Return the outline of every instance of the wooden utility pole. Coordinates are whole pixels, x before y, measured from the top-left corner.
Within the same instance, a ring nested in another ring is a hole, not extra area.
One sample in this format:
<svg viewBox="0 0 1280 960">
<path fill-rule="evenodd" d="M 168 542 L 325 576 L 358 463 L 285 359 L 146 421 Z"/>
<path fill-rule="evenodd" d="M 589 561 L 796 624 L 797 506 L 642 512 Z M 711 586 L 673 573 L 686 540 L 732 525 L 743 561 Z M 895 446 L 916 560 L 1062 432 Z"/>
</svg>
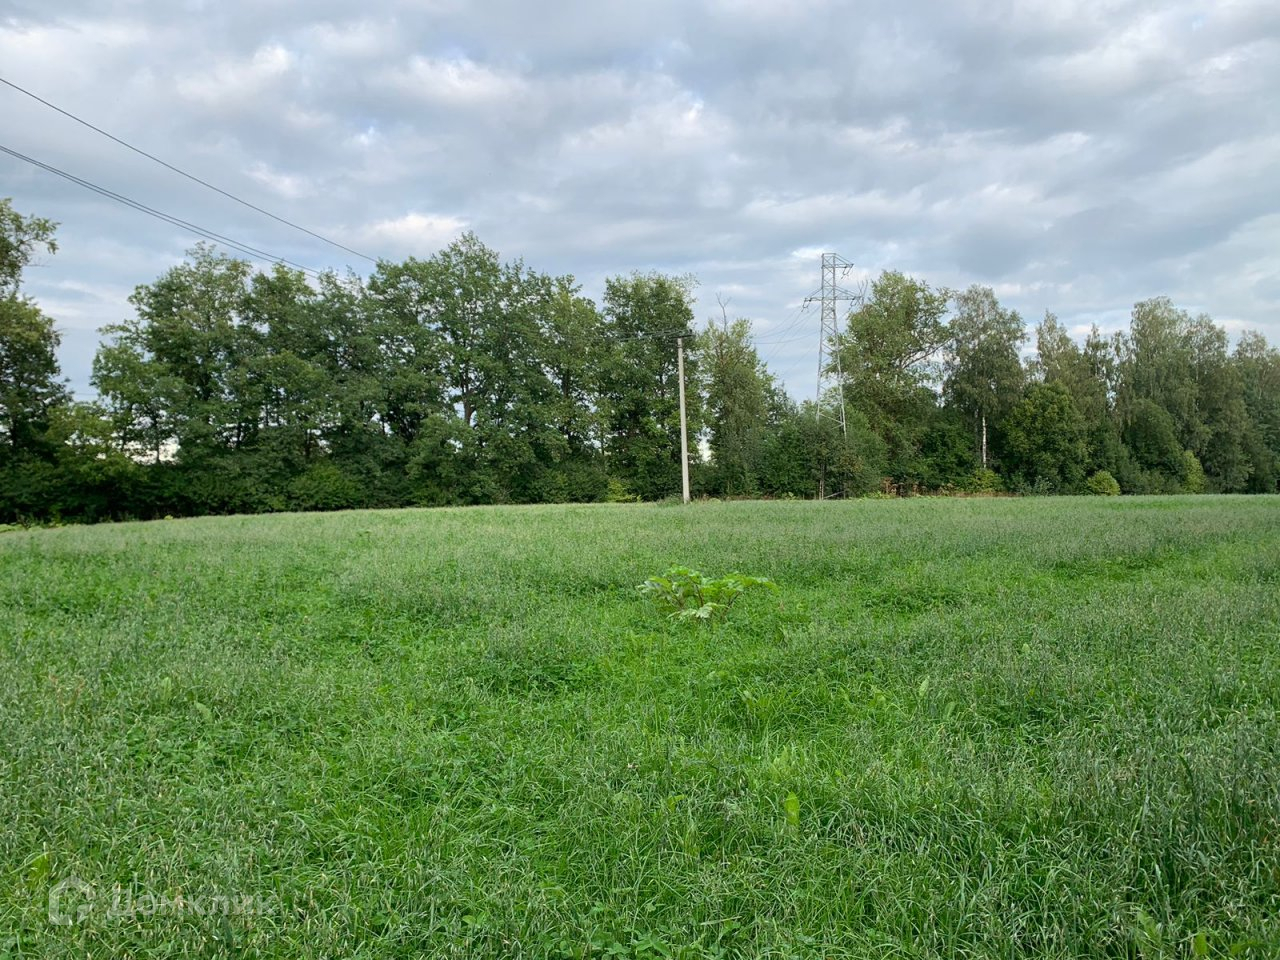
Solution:
<svg viewBox="0 0 1280 960">
<path fill-rule="evenodd" d="M 677 341 L 680 415 L 680 451 L 682 479 L 683 502 L 689 503 L 691 499 L 688 457 L 687 428 L 687 421 L 685 401 L 685 389 L 683 337 L 679 337 Z"/>
</svg>

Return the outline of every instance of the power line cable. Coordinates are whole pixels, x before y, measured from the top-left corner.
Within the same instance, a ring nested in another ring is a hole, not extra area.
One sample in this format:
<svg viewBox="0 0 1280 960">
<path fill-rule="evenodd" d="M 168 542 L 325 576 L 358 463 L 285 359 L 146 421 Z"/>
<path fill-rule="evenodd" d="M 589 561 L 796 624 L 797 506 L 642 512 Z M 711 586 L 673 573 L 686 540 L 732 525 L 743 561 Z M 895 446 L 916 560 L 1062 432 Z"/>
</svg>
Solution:
<svg viewBox="0 0 1280 960">
<path fill-rule="evenodd" d="M 760 360 L 765 367 L 777 356 L 779 346 L 800 340 L 809 338 L 809 334 L 773 341 L 768 344 L 770 348 L 765 356 Z M 789 333 L 799 325 L 807 313 L 807 302 L 802 302 L 793 313 L 791 320 L 780 333 Z"/>
<path fill-rule="evenodd" d="M 596 342 L 606 342 L 614 344 L 623 344 L 646 340 L 665 340 L 674 341 L 679 338 L 696 339 L 703 332 L 695 329 L 690 332 L 644 331 L 621 337 L 610 336 L 606 334 L 594 334 L 590 339 Z M 784 325 L 774 336 L 764 338 L 752 337 L 753 343 L 758 346 L 776 347 L 785 344 L 811 339 L 811 333 L 777 340 L 778 335 L 789 333 L 799 325 L 807 311 L 807 305 L 801 303 L 792 311 Z"/>
<path fill-rule="evenodd" d="M 254 257 L 293 267 L 314 278 L 320 279 L 321 273 L 303 265 L 225 236 L 149 206 L 106 188 L 0 144 L 0 152 L 23 161 L 102 196 L 197 235 Z"/>
<path fill-rule="evenodd" d="M 753 337 L 753 341 L 757 344 L 767 345 L 788 334 L 797 326 L 802 318 L 801 314 L 807 309 L 802 305 L 795 308 L 790 316 L 780 329 L 769 334 Z"/>
<path fill-rule="evenodd" d="M 763 346 L 769 346 L 773 347 L 801 341 L 811 339 L 811 334 L 803 334 L 803 335 L 776 340 L 762 341 Z M 769 355 L 770 357 L 774 351 L 771 351 Z"/>
<path fill-rule="evenodd" d="M 320 272 L 285 258 L 254 247 L 154 208 L 1 144 L 0 151 L 107 198 L 197 235 L 255 257 L 290 266 L 318 280 Z M 45 100 L 0 76 L 0 82 L 30 97 L 120 144 L 196 182 L 283 223 L 371 262 L 378 263 L 377 259 L 353 250 L 244 201 L 143 151 Z M 675 340 L 681 337 L 697 337 L 697 330 L 688 333 L 646 332 L 620 338 L 604 338 L 616 344 L 650 339 Z M 780 340 L 756 338 L 756 344 L 776 346 L 808 338 L 804 336 Z M 794 319 L 779 332 L 784 334 L 794 328 L 806 308 L 803 304 L 791 315 Z"/>
<path fill-rule="evenodd" d="M 262 208 L 168 162 L 114 135 L 5 78 L 0 77 L 1 83 L 134 152 L 202 186 L 272 219 L 352 255 L 374 263 L 378 262 L 377 258 L 367 255 Z"/>
<path fill-rule="evenodd" d="M 808 295 L 800 301 L 784 323 L 782 329 L 775 331 L 775 334 L 770 336 L 783 335 L 788 333 L 796 327 L 803 319 L 802 313 L 807 312 L 808 303 L 818 291 L 814 290 L 813 294 Z M 758 342 L 766 342 L 772 337 L 767 337 L 762 340 L 758 338 Z"/>
</svg>

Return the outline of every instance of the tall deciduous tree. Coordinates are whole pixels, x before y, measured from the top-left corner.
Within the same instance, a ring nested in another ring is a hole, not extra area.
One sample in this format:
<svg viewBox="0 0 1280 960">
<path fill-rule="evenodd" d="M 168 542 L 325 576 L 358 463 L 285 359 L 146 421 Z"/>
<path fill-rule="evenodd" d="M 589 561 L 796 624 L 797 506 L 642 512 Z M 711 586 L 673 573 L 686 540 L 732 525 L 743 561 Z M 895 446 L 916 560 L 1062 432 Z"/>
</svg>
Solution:
<svg viewBox="0 0 1280 960">
<path fill-rule="evenodd" d="M 57 246 L 55 238 L 56 226 L 51 220 L 33 216 L 25 216 L 15 211 L 9 198 L 0 198 L 0 297 L 19 293 L 23 271 L 42 250 L 51 254 L 56 252 Z"/>
<path fill-rule="evenodd" d="M 52 410 L 68 398 L 55 355 L 60 339 L 51 319 L 45 315 L 33 301 L 16 294 L 0 297 L 0 448 L 10 457 L 36 452 L 42 445 Z"/>
<path fill-rule="evenodd" d="M 526 501 L 564 495 L 554 475 L 571 446 L 568 434 L 585 428 L 585 421 L 564 406 L 566 388 L 571 399 L 585 388 L 564 355 L 565 340 L 586 317 L 571 280 L 557 281 L 515 262 L 504 263 L 472 234 L 465 234 L 429 260 L 381 265 L 369 288 L 393 323 L 395 346 L 409 364 L 404 377 L 397 376 L 393 419 L 417 447 L 414 465 L 421 478 L 449 478 L 462 502 Z M 437 404 L 434 382 L 439 383 L 443 418 L 431 416 Z"/>
<path fill-rule="evenodd" d="M 95 361 L 94 382 L 104 394 L 124 436 L 148 435 L 158 453 L 166 442 L 176 443 L 178 457 L 188 462 L 240 446 L 258 425 L 260 410 L 243 402 L 237 391 L 244 383 L 244 369 L 259 350 L 257 333 L 244 317 L 252 269 L 249 263 L 222 255 L 203 245 L 192 250 L 187 261 L 170 269 L 154 283 L 139 286 L 130 298 L 137 315 L 103 330 L 113 338 Z"/>
<path fill-rule="evenodd" d="M 1280 481 L 1280 350 L 1268 345 L 1262 335 L 1253 330 L 1242 335 L 1233 354 L 1233 364 L 1240 381 L 1242 399 L 1248 415 L 1243 441 L 1250 464 L 1248 488 L 1251 492 L 1275 492 Z"/>
<path fill-rule="evenodd" d="M 974 428 L 975 446 L 981 467 L 988 467 L 990 459 L 989 432 L 1019 400 L 1024 380 L 1019 351 L 1026 338 L 1025 328 L 1018 312 L 1002 308 L 991 288 L 976 286 L 954 296 L 955 313 L 951 321 L 944 394 L 949 404 L 970 418 Z"/>
<path fill-rule="evenodd" d="M 545 373 L 554 386 L 555 398 L 549 407 L 553 423 L 571 452 L 576 455 L 589 451 L 598 452 L 599 440 L 603 426 L 596 400 L 601 375 L 600 366 L 607 352 L 603 339 L 603 320 L 593 301 L 581 295 L 581 288 L 572 277 L 556 277 L 551 283 L 546 320 L 544 355 Z"/>
<path fill-rule="evenodd" d="M 779 398 L 762 454 L 761 490 L 768 495 L 811 498 L 859 496 L 878 489 L 886 472 L 885 447 L 879 437 L 871 431 L 861 413 L 855 410 L 848 412 L 847 433 L 842 433 L 837 422 L 826 416 L 819 417 L 816 405 L 811 400 L 799 406 L 785 398 Z"/>
<path fill-rule="evenodd" d="M 54 226 L 49 220 L 23 216 L 15 211 L 7 199 L 0 199 L 0 452 L 0 457 L 7 459 L 37 452 L 43 447 L 51 411 L 68 398 L 55 354 L 60 340 L 51 319 L 44 314 L 35 302 L 20 292 L 22 271 L 42 248 L 51 253 L 55 251 Z"/>
<path fill-rule="evenodd" d="M 1087 444 L 1087 473 L 1105 470 L 1116 476 L 1126 475 L 1130 468 L 1113 415 L 1112 400 L 1115 366 L 1111 340 L 1103 336 L 1096 326 L 1092 328 L 1082 348 L 1073 340 L 1054 314 L 1047 312 L 1035 332 L 1037 354 L 1030 366 L 1030 376 L 1046 384 L 1060 384 L 1067 390 L 1079 415 Z"/>
<path fill-rule="evenodd" d="M 1118 333 L 1114 339 L 1118 370 L 1117 409 L 1122 422 L 1128 424 L 1139 401 L 1150 401 L 1162 409 L 1171 417 L 1177 441 L 1185 448 L 1195 449 L 1202 439 L 1203 424 L 1197 414 L 1197 388 L 1193 372 L 1193 355 L 1190 332 L 1191 319 L 1186 312 L 1175 307 L 1166 296 L 1137 303 L 1133 309 L 1128 333 Z"/>
<path fill-rule="evenodd" d="M 748 495 L 760 491 L 763 449 L 770 427 L 771 415 L 778 407 L 778 388 L 759 357 L 751 338 L 751 322 L 742 318 L 730 322 L 725 314 L 719 324 L 711 322 L 699 337 L 700 367 L 711 453 L 711 489 L 733 496 Z"/>
<path fill-rule="evenodd" d="M 640 273 L 607 279 L 604 300 L 604 334 L 610 350 L 602 366 L 600 399 L 606 423 L 605 454 L 610 477 L 624 484 L 631 492 L 649 500 L 680 492 L 680 433 L 676 338 L 685 337 L 687 379 L 692 383 L 698 378 L 698 358 L 694 347 L 692 278 Z M 701 426 L 701 413 L 696 391 L 687 391 L 690 436 L 696 436 Z"/>
<path fill-rule="evenodd" d="M 886 271 L 872 283 L 867 299 L 850 314 L 839 347 L 846 405 L 861 414 L 871 431 L 884 443 L 890 472 L 900 482 L 916 471 L 920 445 L 937 407 L 936 390 L 941 378 L 938 356 L 949 338 L 946 316 L 949 293 L 895 271 Z"/>
<path fill-rule="evenodd" d="M 1177 433 L 1177 423 L 1171 414 L 1154 400 L 1143 398 L 1134 402 L 1125 423 L 1124 440 L 1140 467 L 1148 473 L 1139 492 L 1172 492 L 1178 490 L 1185 479 L 1187 463 Z"/>
<path fill-rule="evenodd" d="M 1032 384 L 1006 417 L 1004 427 L 1006 465 L 1013 477 L 1027 485 L 1044 492 L 1067 493 L 1080 491 L 1084 481 L 1087 451 L 1085 424 L 1066 385 L 1060 381 Z"/>
</svg>

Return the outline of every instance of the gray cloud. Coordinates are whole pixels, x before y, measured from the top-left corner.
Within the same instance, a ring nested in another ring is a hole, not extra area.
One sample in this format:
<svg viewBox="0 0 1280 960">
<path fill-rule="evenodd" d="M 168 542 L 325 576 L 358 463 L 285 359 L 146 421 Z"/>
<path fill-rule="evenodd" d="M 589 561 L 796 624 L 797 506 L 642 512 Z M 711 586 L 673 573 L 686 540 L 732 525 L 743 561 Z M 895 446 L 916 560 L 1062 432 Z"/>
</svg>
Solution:
<svg viewBox="0 0 1280 960">
<path fill-rule="evenodd" d="M 723 292 L 733 312 L 755 317 L 765 357 L 799 397 L 813 390 L 817 318 L 798 307 L 818 281 L 817 253 L 832 248 L 858 263 L 861 277 L 894 267 L 952 287 L 984 282 L 1031 320 L 1051 308 L 1071 326 L 1121 323 L 1135 299 L 1163 293 L 1236 329 L 1255 326 L 1279 341 L 1280 119 L 1280 9 L 1267 0 L 1229 2 L 923 3 L 732 0 L 645 3 L 381 2 L 358 9 L 325 0 L 301 8 L 285 3 L 21 3 L 0 4 L 0 74 L 255 203 L 376 256 L 428 255 L 463 229 L 543 270 L 575 273 L 593 295 L 609 274 L 650 267 L 698 274 L 704 315 Z M 176 262 L 195 239 L 7 159 L 0 163 L 0 196 L 61 222 L 61 252 L 33 271 L 28 287 L 64 329 L 64 370 L 85 391 L 99 326 L 129 315 L 128 292 Z M 0 89 L 1 142 L 157 207 L 315 268 L 344 267 L 349 257 L 197 188 L 9 90 Z"/>
</svg>

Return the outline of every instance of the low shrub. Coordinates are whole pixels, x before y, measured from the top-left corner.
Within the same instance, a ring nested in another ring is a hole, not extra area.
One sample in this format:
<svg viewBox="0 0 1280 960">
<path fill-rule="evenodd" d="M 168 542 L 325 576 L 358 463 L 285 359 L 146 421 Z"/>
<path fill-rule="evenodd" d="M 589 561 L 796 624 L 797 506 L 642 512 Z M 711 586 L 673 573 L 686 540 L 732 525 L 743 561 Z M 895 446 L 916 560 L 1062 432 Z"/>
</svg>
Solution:
<svg viewBox="0 0 1280 960">
<path fill-rule="evenodd" d="M 603 501 L 610 503 L 636 503 L 641 501 L 640 497 L 632 492 L 623 481 L 615 477 L 609 477 L 607 483 Z"/>
<path fill-rule="evenodd" d="M 1086 482 L 1086 488 L 1090 494 L 1101 496 L 1117 496 L 1122 492 L 1119 483 L 1108 470 L 1099 470 L 1090 476 Z"/>
<path fill-rule="evenodd" d="M 974 493 L 995 493 L 1004 492 L 1006 488 L 1003 480 L 995 471 L 985 468 L 981 468 L 974 471 L 965 485 L 967 492 Z"/>
</svg>

